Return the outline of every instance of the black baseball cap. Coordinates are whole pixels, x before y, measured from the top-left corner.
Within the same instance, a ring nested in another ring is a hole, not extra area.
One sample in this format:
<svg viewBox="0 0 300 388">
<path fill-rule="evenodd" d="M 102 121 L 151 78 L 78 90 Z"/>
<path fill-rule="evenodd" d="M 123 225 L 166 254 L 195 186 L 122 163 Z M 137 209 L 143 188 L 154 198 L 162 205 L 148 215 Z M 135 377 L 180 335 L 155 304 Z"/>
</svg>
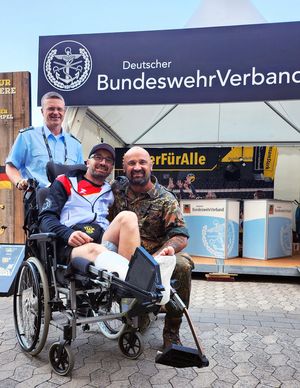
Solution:
<svg viewBox="0 0 300 388">
<path fill-rule="evenodd" d="M 89 159 L 90 157 L 90 156 L 96 153 L 97 151 L 102 149 L 107 151 L 110 152 L 114 160 L 115 160 L 115 149 L 110 145 L 106 143 L 101 143 L 96 145 L 91 149 L 91 150 L 89 154 Z"/>
</svg>

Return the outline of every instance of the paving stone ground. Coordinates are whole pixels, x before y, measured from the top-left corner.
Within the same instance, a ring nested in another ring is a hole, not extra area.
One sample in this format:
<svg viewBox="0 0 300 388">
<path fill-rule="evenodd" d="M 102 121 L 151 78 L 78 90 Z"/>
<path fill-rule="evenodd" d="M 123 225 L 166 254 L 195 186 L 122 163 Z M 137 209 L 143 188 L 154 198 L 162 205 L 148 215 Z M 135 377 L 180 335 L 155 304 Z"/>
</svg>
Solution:
<svg viewBox="0 0 300 388">
<path fill-rule="evenodd" d="M 0 388 L 31 388 L 36 387 L 43 388 L 62 387 L 67 388 L 118 387 L 137 387 L 186 388 L 191 387 L 236 388 L 269 387 L 296 388 L 300 387 L 300 279 L 275 277 L 239 277 L 233 282 L 208 281 L 202 276 L 193 279 L 191 305 L 189 311 L 210 363 L 209 367 L 201 369 L 195 368 L 178 369 L 153 363 L 156 353 L 160 349 L 164 316 L 160 314 L 143 336 L 145 348 L 143 354 L 136 360 L 127 360 L 120 351 L 117 342 L 103 338 L 96 325 L 92 326 L 90 332 L 82 332 L 71 345 L 75 356 L 75 366 L 71 376 L 61 377 L 53 372 L 48 361 L 48 348 L 58 337 L 60 332 L 51 327 L 45 347 L 37 357 L 28 356 L 21 351 L 16 339 L 12 311 L 12 297 L 0 298 Z M 195 347 L 191 333 L 185 320 L 181 333 L 182 340 L 186 346 Z"/>
</svg>

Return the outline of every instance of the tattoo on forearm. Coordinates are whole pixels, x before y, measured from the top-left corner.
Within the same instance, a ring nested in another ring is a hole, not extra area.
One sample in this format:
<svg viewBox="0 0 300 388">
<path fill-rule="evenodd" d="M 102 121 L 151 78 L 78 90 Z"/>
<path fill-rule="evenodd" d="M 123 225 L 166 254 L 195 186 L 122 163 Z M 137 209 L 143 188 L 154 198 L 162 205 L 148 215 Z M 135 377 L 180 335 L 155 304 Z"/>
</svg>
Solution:
<svg viewBox="0 0 300 388">
<path fill-rule="evenodd" d="M 160 250 L 168 246 L 172 246 L 174 248 L 175 252 L 175 253 L 179 252 L 186 246 L 187 242 L 187 237 L 179 235 L 173 237 L 169 240 L 162 246 Z"/>
</svg>

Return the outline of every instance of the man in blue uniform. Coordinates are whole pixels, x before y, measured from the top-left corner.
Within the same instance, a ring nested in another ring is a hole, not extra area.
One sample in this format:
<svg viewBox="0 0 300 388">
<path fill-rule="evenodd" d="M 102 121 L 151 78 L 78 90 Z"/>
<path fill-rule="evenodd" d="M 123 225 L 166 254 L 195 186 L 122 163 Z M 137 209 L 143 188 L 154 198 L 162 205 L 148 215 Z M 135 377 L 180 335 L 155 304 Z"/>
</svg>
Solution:
<svg viewBox="0 0 300 388">
<path fill-rule="evenodd" d="M 80 142 L 73 136 L 63 130 L 62 125 L 66 109 L 64 98 L 59 94 L 55 92 L 48 92 L 41 98 L 41 109 L 44 119 L 44 125 L 41 127 L 31 127 L 20 130 L 11 150 L 6 160 L 6 173 L 13 184 L 20 190 L 25 190 L 28 184 L 27 183 L 28 178 L 35 178 L 39 183 L 39 187 L 44 187 L 50 185 L 46 175 L 46 165 L 49 160 L 58 163 L 71 165 L 83 163 L 82 148 Z"/>
</svg>

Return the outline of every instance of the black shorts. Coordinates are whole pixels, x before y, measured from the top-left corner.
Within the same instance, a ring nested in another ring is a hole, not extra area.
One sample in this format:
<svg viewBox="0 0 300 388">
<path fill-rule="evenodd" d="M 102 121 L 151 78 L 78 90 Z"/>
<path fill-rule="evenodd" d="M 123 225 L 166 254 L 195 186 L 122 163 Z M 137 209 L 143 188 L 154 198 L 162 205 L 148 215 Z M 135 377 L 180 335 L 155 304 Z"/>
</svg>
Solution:
<svg viewBox="0 0 300 388">
<path fill-rule="evenodd" d="M 73 249 L 74 248 L 62 241 L 57 241 L 57 264 L 68 265 L 70 261 L 71 255 L 71 253 Z"/>
<path fill-rule="evenodd" d="M 91 237 L 93 238 L 93 242 L 101 244 L 103 233 L 104 235 L 104 231 L 103 229 L 100 225 L 92 223 L 79 223 L 74 225 L 73 225 L 72 229 L 81 231 L 87 234 Z M 67 265 L 70 261 L 71 257 L 71 253 L 73 249 L 73 247 L 72 247 L 62 240 L 58 238 L 57 245 L 57 263 L 60 264 Z"/>
</svg>

